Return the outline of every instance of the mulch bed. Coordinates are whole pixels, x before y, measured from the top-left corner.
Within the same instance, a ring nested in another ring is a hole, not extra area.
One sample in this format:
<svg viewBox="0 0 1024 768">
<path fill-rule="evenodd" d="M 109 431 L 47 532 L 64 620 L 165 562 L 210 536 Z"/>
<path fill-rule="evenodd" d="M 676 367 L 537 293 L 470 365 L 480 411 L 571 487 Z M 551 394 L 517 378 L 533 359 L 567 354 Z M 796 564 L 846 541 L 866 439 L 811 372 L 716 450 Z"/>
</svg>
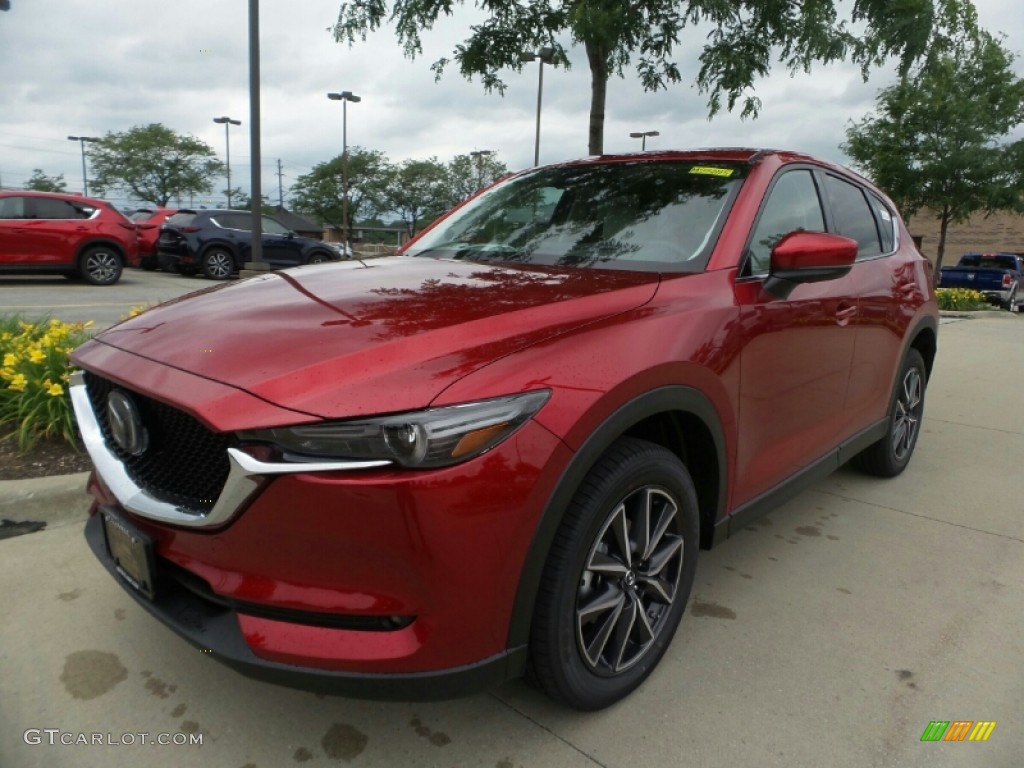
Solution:
<svg viewBox="0 0 1024 768">
<path fill-rule="evenodd" d="M 16 435 L 0 439 L 0 480 L 23 479 L 75 473 L 92 469 L 92 463 L 84 449 L 77 452 L 63 440 L 39 440 L 28 453 L 20 454 Z M 0 424 L 0 435 L 5 435 L 14 429 L 11 425 Z"/>
</svg>

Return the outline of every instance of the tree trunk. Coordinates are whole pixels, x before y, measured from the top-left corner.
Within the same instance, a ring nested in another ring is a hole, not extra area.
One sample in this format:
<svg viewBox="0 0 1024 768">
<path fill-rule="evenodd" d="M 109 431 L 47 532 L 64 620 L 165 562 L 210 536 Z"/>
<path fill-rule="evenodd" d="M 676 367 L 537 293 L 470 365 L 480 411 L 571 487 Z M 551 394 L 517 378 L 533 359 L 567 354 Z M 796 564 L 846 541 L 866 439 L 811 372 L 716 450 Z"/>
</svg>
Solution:
<svg viewBox="0 0 1024 768">
<path fill-rule="evenodd" d="M 588 154 L 593 155 L 600 155 L 604 153 L 603 144 L 603 137 L 607 84 L 609 77 L 607 52 L 604 46 L 591 42 L 586 42 L 585 46 L 592 77 L 591 89 L 592 93 L 589 127 Z"/>
<path fill-rule="evenodd" d="M 945 244 L 948 226 L 951 218 L 951 214 L 948 208 L 944 208 L 940 217 L 940 231 L 937 249 L 937 257 L 935 267 L 935 274 L 939 275 L 942 266 L 945 248 Z"/>
</svg>

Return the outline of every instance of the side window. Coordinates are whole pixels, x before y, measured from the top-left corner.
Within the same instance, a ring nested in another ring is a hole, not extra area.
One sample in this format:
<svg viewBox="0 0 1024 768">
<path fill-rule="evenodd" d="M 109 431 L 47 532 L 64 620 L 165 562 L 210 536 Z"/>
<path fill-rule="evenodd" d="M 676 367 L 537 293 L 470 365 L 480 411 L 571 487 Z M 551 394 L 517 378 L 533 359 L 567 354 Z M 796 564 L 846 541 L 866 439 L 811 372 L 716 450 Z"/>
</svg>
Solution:
<svg viewBox="0 0 1024 768">
<path fill-rule="evenodd" d="M 81 217 L 74 207 L 68 201 L 46 198 L 32 198 L 28 200 L 31 218 L 44 219 L 76 219 Z"/>
<path fill-rule="evenodd" d="M 215 217 L 214 221 L 224 228 L 245 231 L 250 231 L 250 217 L 246 215 L 234 214 L 223 214 Z"/>
<path fill-rule="evenodd" d="M 750 266 L 748 274 L 756 275 L 767 274 L 770 266 L 770 255 L 773 248 L 783 236 L 798 230 L 824 231 L 824 220 L 820 202 L 811 172 L 807 170 L 788 171 L 778 179 L 768 194 L 768 198 L 755 225 L 748 248 Z"/>
<path fill-rule="evenodd" d="M 868 194 L 868 201 L 875 213 L 878 223 L 881 240 L 881 248 L 883 253 L 890 253 L 896 249 L 896 233 L 897 229 L 896 218 L 890 209 L 878 198 L 872 194 Z"/>
<path fill-rule="evenodd" d="M 880 243 L 878 227 L 864 193 L 858 186 L 828 174 L 825 183 L 831 205 L 837 233 L 857 241 L 858 245 L 858 260 L 879 255 L 883 252 Z"/>
<path fill-rule="evenodd" d="M 274 219 L 265 216 L 261 218 L 262 224 L 262 229 L 265 234 L 270 234 L 285 235 L 291 232 L 287 227 L 285 227 Z"/>
<path fill-rule="evenodd" d="M 0 219 L 21 219 L 26 218 L 24 209 L 25 197 L 5 197 L 0 199 Z"/>
</svg>

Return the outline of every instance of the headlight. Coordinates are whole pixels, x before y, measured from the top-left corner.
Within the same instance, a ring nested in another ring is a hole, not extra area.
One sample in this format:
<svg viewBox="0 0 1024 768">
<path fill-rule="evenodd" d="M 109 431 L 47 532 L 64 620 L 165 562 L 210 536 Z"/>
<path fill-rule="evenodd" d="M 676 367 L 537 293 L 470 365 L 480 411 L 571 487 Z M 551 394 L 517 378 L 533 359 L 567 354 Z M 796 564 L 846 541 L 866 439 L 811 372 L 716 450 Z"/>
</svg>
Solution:
<svg viewBox="0 0 1024 768">
<path fill-rule="evenodd" d="M 237 435 L 244 442 L 272 443 L 283 451 L 286 459 L 298 461 L 327 458 L 368 460 L 381 459 L 393 461 L 405 467 L 428 468 L 447 466 L 470 459 L 490 449 L 511 435 L 543 406 L 551 393 L 543 390 L 488 400 L 371 419 L 322 423 L 283 428 L 243 431 Z"/>
</svg>

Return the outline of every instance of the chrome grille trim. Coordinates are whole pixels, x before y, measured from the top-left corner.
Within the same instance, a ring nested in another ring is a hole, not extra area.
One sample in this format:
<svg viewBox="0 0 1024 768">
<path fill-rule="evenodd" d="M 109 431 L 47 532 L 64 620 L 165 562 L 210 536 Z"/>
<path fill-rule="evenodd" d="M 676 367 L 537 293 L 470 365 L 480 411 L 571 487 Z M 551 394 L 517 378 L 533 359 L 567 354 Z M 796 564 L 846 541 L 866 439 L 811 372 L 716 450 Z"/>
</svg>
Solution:
<svg viewBox="0 0 1024 768">
<path fill-rule="evenodd" d="M 69 388 L 73 407 L 84 444 L 99 476 L 124 508 L 143 517 L 177 525 L 198 528 L 222 525 L 231 519 L 259 486 L 259 479 L 269 475 L 337 471 L 348 471 L 389 466 L 391 461 L 330 461 L 282 463 L 261 461 L 236 448 L 227 448 L 230 465 L 229 474 L 218 498 L 210 510 L 204 513 L 182 505 L 176 505 L 157 498 L 137 485 L 128 474 L 122 462 L 107 446 L 87 393 L 83 371 L 76 371 L 71 377 Z"/>
</svg>

